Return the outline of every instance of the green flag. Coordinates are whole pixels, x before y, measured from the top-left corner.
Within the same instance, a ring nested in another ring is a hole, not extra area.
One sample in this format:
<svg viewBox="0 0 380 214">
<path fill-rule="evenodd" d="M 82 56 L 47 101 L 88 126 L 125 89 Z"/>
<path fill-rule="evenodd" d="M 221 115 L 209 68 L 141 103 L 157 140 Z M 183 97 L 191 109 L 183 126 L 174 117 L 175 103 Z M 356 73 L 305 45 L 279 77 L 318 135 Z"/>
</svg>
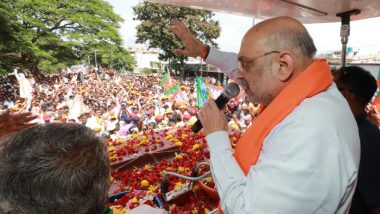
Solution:
<svg viewBox="0 0 380 214">
<path fill-rule="evenodd" d="M 166 87 L 168 80 L 169 82 L 170 74 L 167 66 L 165 66 L 162 78 L 161 86 L 164 88 L 165 88 L 165 85 Z"/>
<path fill-rule="evenodd" d="M 179 90 L 180 90 L 180 87 L 178 83 L 176 84 L 175 85 L 171 87 L 163 93 L 166 95 L 169 95 L 174 93 Z"/>
</svg>

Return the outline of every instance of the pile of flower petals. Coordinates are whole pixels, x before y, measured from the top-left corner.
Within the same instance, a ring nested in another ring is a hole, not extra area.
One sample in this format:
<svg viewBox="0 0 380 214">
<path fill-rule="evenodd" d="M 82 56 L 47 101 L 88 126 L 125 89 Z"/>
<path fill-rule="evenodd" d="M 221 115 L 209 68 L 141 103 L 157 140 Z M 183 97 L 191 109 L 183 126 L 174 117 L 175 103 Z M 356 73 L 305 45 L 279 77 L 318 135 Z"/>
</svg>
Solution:
<svg viewBox="0 0 380 214">
<path fill-rule="evenodd" d="M 132 209 L 141 204 L 147 204 L 154 207 L 158 206 L 153 201 L 154 196 L 160 197 L 160 187 L 162 180 L 162 175 L 163 171 L 175 172 L 183 175 L 190 176 L 192 169 L 196 167 L 197 163 L 204 162 L 209 160 L 209 153 L 203 131 L 195 134 L 187 127 L 185 127 L 171 132 L 167 130 L 159 132 L 150 132 L 144 133 L 140 136 L 135 136 L 120 145 L 115 144 L 124 150 L 111 150 L 110 157 L 116 153 L 117 160 L 126 156 L 140 152 L 144 152 L 146 147 L 151 148 L 155 146 L 160 147 L 162 142 L 170 142 L 178 147 L 178 151 L 174 154 L 172 158 L 166 159 L 152 163 L 147 163 L 145 166 L 137 168 L 131 168 L 120 170 L 113 170 L 111 174 L 111 190 L 110 194 L 113 194 L 124 191 L 129 191 L 126 195 L 109 205 L 122 207 L 124 209 Z M 217 207 L 217 201 L 213 201 L 200 187 L 197 183 L 190 192 L 186 194 L 185 198 L 175 200 L 169 203 L 165 203 L 164 208 L 171 213 L 207 213 Z M 187 181 L 174 176 L 169 176 L 169 185 L 168 192 L 185 185 Z M 240 137 L 240 133 L 231 133 L 230 138 L 233 146 Z M 208 166 L 201 166 L 198 172 L 200 175 L 209 170 Z M 206 185 L 213 187 L 212 179 L 208 178 Z M 115 147 L 110 142 L 109 148 Z M 150 149 L 145 152 L 153 152 Z M 135 148 L 130 150 L 126 148 Z"/>
</svg>

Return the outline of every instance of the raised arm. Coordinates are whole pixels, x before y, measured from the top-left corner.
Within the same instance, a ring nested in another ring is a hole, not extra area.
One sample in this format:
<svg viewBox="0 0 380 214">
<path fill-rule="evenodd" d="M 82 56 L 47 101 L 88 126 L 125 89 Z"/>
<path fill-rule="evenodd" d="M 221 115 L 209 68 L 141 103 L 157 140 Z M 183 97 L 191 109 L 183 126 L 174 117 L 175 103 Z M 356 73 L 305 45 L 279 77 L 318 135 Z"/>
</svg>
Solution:
<svg viewBox="0 0 380 214">
<path fill-rule="evenodd" d="M 0 115 L 0 138 L 1 138 L 7 135 L 35 125 L 37 124 L 35 123 L 29 123 L 33 120 L 37 118 L 37 116 L 33 116 L 31 112 L 22 113 L 12 114 L 8 111 L 6 111 L 6 112 Z"/>
<path fill-rule="evenodd" d="M 235 72 L 236 72 L 238 68 L 237 53 L 223 52 L 207 46 L 199 41 L 193 34 L 185 25 L 182 21 L 176 20 L 172 20 L 172 30 L 183 43 L 185 47 L 184 49 L 176 49 L 175 52 L 177 54 L 183 55 L 191 57 L 202 57 L 206 62 L 215 66 L 222 70 L 225 74 L 231 78 L 236 80 L 235 76 Z"/>
</svg>

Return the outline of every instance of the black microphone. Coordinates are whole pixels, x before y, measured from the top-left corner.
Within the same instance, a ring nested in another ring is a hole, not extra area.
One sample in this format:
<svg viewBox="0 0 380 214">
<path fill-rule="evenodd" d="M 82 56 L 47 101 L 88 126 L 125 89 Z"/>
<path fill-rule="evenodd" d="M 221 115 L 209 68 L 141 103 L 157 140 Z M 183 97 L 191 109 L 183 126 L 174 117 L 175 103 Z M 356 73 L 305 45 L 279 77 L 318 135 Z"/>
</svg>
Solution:
<svg viewBox="0 0 380 214">
<path fill-rule="evenodd" d="M 240 90 L 238 84 L 232 82 L 228 84 L 227 85 L 223 91 L 215 101 L 215 102 L 219 109 L 221 109 L 228 103 L 231 98 L 235 97 L 239 94 Z M 203 127 L 200 121 L 198 119 L 193 125 L 191 128 L 191 130 L 195 133 L 199 132 Z"/>
</svg>

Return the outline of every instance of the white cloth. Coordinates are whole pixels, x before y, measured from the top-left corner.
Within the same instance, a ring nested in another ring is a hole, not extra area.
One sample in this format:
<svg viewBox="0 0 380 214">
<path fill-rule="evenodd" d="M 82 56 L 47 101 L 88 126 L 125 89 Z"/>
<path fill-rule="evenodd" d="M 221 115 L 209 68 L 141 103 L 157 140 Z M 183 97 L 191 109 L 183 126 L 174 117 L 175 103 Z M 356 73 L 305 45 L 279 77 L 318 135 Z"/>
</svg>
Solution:
<svg viewBox="0 0 380 214">
<path fill-rule="evenodd" d="M 154 208 L 148 205 L 144 204 L 141 205 L 129 211 L 128 210 L 128 214 L 147 214 L 145 213 L 154 214 L 167 214 L 168 212 L 166 210 L 158 208 Z"/>
<path fill-rule="evenodd" d="M 319 213 L 323 214 L 332 213 L 348 213 L 353 194 L 356 186 L 358 167 L 360 156 L 360 142 L 356 123 L 347 102 L 333 84 L 325 91 L 305 100 L 271 131 L 264 141 L 260 155 L 256 165 L 252 166 L 247 176 L 243 172 L 234 158 L 227 132 L 221 131 L 210 134 L 206 137 L 210 152 L 212 172 L 221 200 L 221 207 L 225 213 L 251 213 L 260 214 L 273 213 L 290 214 Z"/>
<path fill-rule="evenodd" d="M 74 100 L 70 100 L 67 102 L 69 109 L 69 118 L 72 119 L 78 120 L 79 116 L 84 112 L 85 108 L 80 95 L 76 95 L 74 98 Z"/>
<path fill-rule="evenodd" d="M 18 81 L 19 87 L 20 97 L 23 98 L 30 100 L 32 99 L 32 91 L 33 89 L 31 84 L 28 79 L 27 79 L 23 73 L 18 74 L 16 69 L 15 68 L 14 73 L 15 76 Z"/>
<path fill-rule="evenodd" d="M 236 53 L 228 52 L 222 52 L 216 49 L 211 47 L 210 50 L 209 54 L 206 60 L 205 59 L 206 63 L 207 63 L 211 64 L 217 67 L 230 78 L 234 79 L 237 83 L 238 81 L 235 75 L 238 68 L 238 64 L 237 57 Z"/>
<path fill-rule="evenodd" d="M 85 126 L 91 129 L 96 129 L 101 128 L 101 124 L 98 123 L 98 121 L 95 116 L 90 116 L 92 117 L 88 118 L 86 123 Z"/>
</svg>

